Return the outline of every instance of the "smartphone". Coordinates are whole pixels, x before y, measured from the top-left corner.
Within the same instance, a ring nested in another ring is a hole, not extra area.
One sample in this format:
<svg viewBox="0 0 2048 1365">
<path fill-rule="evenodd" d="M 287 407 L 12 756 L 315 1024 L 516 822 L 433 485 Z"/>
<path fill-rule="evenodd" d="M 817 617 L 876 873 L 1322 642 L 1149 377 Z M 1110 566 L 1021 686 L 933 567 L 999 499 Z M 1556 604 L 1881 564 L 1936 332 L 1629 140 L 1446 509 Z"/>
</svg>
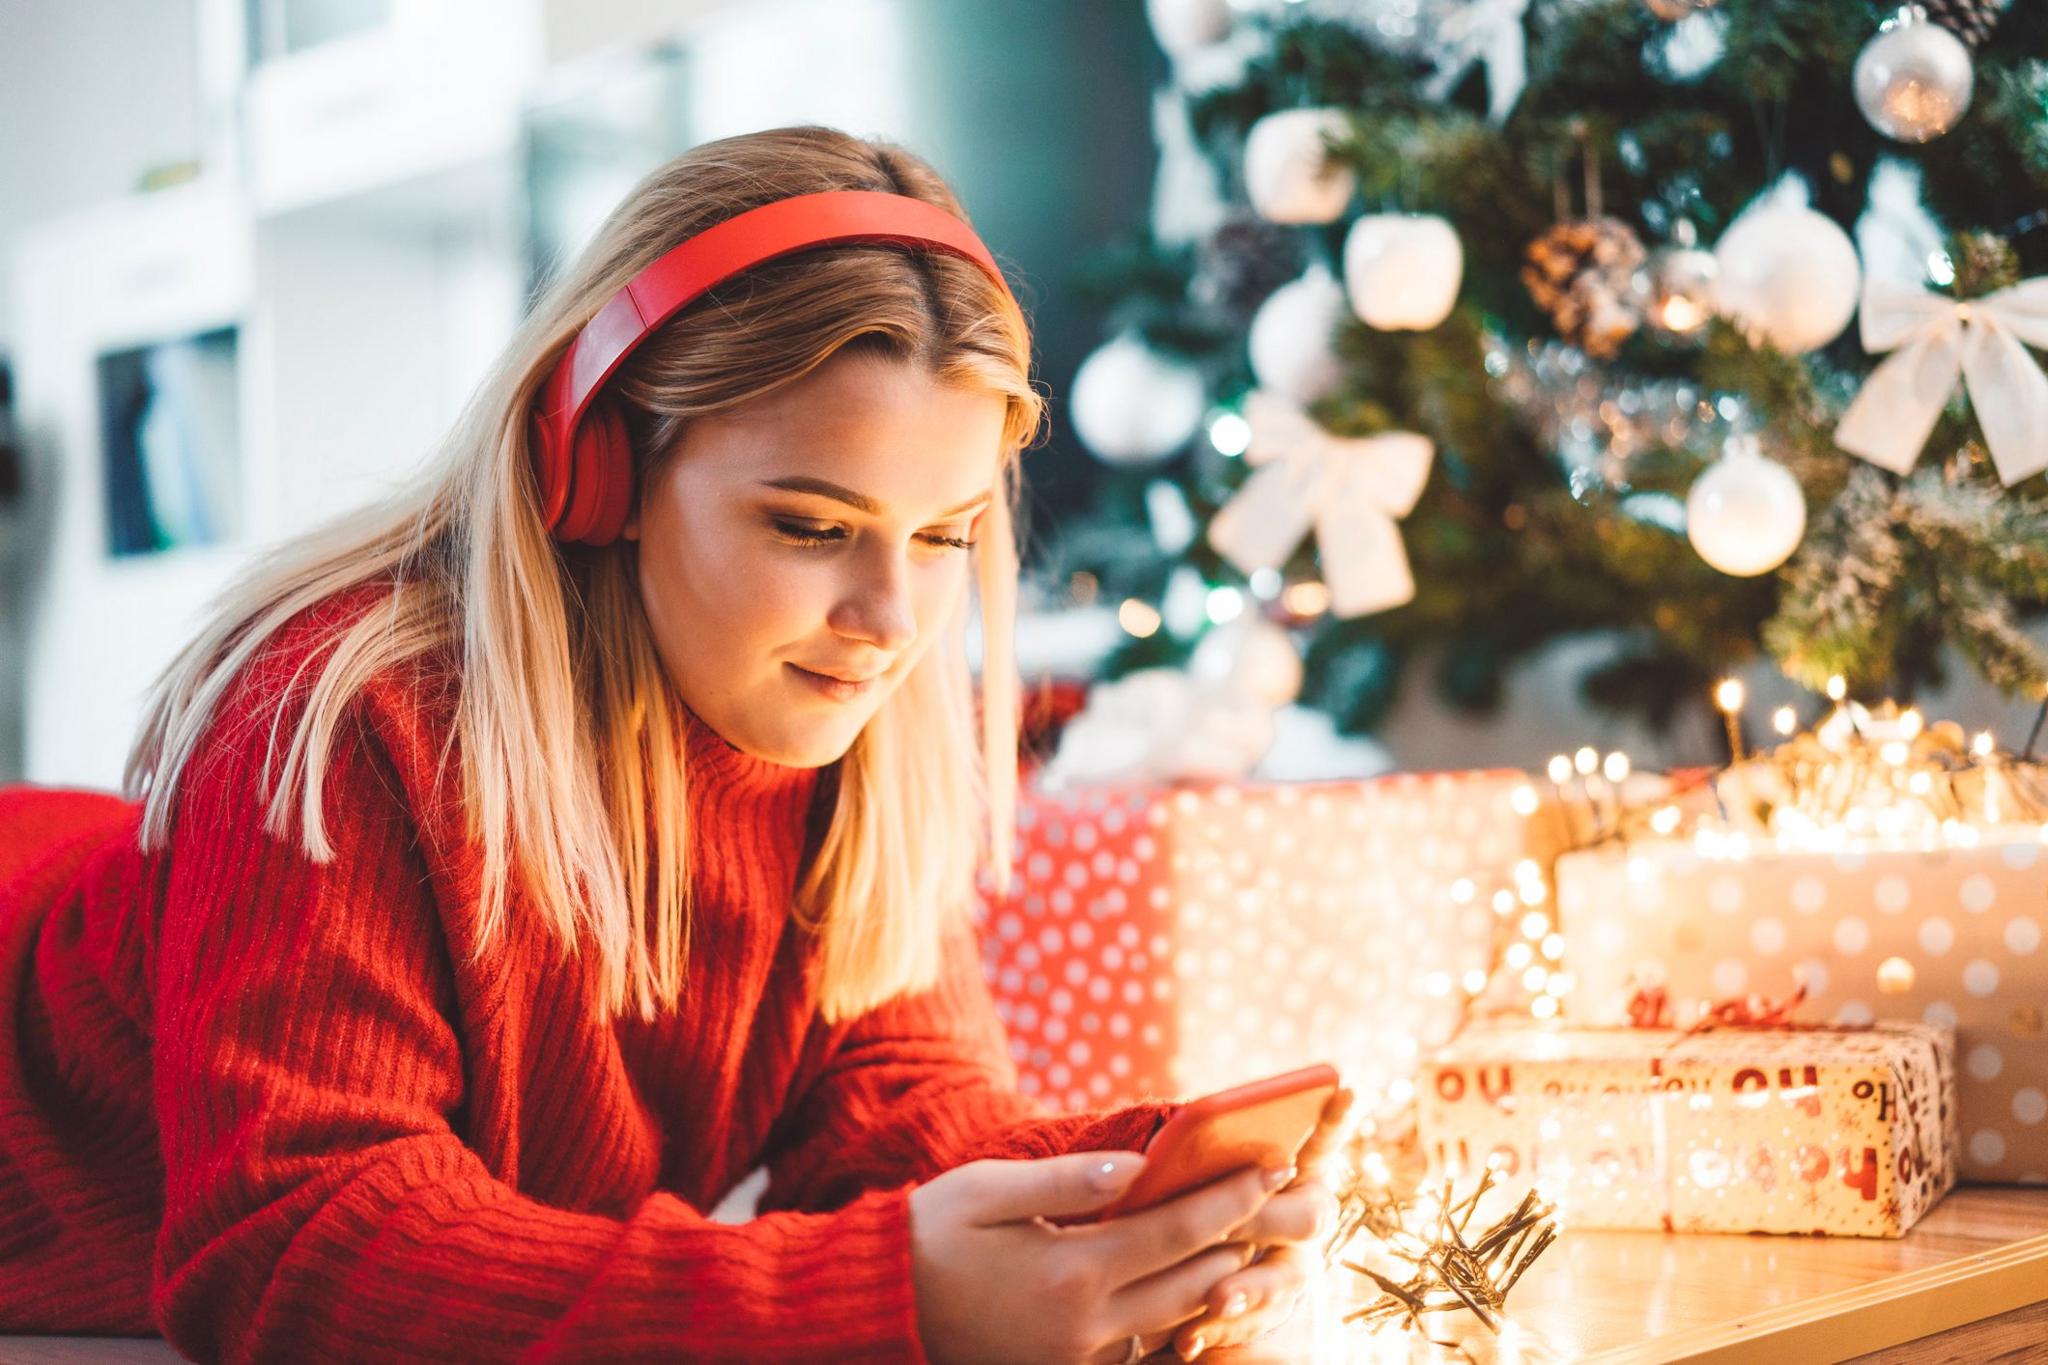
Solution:
<svg viewBox="0 0 2048 1365">
<path fill-rule="evenodd" d="M 1124 1195 L 1097 1215 L 1105 1218 L 1142 1210 L 1251 1164 L 1264 1168 L 1291 1165 L 1315 1129 L 1323 1109 L 1339 1085 L 1339 1075 L 1332 1065 L 1318 1064 L 1215 1093 L 1186 1103 L 1152 1136 L 1145 1149 L 1146 1163 Z"/>
</svg>

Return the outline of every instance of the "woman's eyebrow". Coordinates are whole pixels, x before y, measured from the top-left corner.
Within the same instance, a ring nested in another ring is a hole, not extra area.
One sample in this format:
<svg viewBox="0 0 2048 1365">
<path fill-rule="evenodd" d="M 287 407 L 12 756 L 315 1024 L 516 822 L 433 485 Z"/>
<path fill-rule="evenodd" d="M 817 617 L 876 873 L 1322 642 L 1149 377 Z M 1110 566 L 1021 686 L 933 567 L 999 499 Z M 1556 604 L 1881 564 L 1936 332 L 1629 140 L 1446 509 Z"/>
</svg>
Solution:
<svg viewBox="0 0 2048 1365">
<path fill-rule="evenodd" d="M 781 478 L 762 481 L 761 486 L 787 491 L 808 493 L 829 498 L 853 507 L 871 516 L 880 515 L 883 509 L 874 499 L 826 480 L 808 476 L 787 476 Z M 942 518 L 955 516 L 975 508 L 988 501 L 992 495 L 984 492 L 962 504 L 938 514 Z"/>
</svg>

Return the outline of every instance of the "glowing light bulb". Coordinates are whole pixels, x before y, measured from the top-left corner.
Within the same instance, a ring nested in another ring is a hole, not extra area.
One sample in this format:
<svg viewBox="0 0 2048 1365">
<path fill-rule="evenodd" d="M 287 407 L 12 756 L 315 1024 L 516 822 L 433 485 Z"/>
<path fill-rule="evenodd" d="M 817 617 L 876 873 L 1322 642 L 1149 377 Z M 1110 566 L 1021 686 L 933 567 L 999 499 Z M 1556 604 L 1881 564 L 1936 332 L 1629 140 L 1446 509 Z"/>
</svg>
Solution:
<svg viewBox="0 0 2048 1365">
<path fill-rule="evenodd" d="M 1833 701 L 1840 702 L 1846 698 L 1847 684 L 1843 675 L 1838 674 L 1830 677 L 1825 684 L 1826 695 Z"/>
<path fill-rule="evenodd" d="M 1909 741 L 1918 737 L 1924 727 L 1924 718 L 1917 708 L 1909 708 L 1899 717 L 1899 730 L 1902 737 Z"/>
<path fill-rule="evenodd" d="M 1573 766 L 1579 774 L 1589 776 L 1597 770 L 1599 765 L 1599 756 L 1596 750 L 1589 745 L 1578 750 L 1573 757 Z"/>
<path fill-rule="evenodd" d="M 1246 419 L 1236 413 L 1224 413 L 1216 418 L 1209 426 L 1209 437 L 1212 445 L 1219 453 L 1229 457 L 1240 456 L 1249 448 L 1251 434 L 1250 425 Z"/>
<path fill-rule="evenodd" d="M 1616 751 L 1607 755 L 1602 765 L 1602 773 L 1610 783 L 1619 784 L 1626 780 L 1633 767 L 1627 753 Z"/>
<path fill-rule="evenodd" d="M 1725 713 L 1733 713 L 1742 709 L 1746 696 L 1746 691 L 1742 682 L 1734 678 L 1726 678 L 1717 685 L 1714 695 L 1716 706 Z"/>
<path fill-rule="evenodd" d="M 1571 759 L 1567 755 L 1560 754 L 1552 757 L 1547 764 L 1547 775 L 1553 784 L 1561 786 L 1572 778 L 1573 770 Z"/>
<path fill-rule="evenodd" d="M 1160 612 L 1138 598 L 1128 598 L 1118 608 L 1119 625 L 1134 638 L 1148 638 L 1157 632 L 1161 624 Z"/>
<path fill-rule="evenodd" d="M 1792 736 L 1797 724 L 1797 717 L 1794 708 L 1788 705 L 1777 708 L 1773 713 L 1772 722 L 1774 730 L 1782 736 Z"/>
<path fill-rule="evenodd" d="M 1666 806 L 1659 809 L 1652 814 L 1650 821 L 1653 831 L 1661 835 L 1669 835 L 1678 827 L 1682 817 L 1680 809 L 1675 806 Z"/>
<path fill-rule="evenodd" d="M 1513 811 L 1518 815 L 1525 817 L 1533 815 L 1538 808 L 1540 801 L 1538 794 L 1533 786 L 1523 784 L 1513 791 L 1510 798 L 1510 804 Z"/>
<path fill-rule="evenodd" d="M 1993 733 L 1989 729 L 1978 733 L 1973 739 L 1971 747 L 1973 755 L 1982 758 L 1991 756 L 1995 750 L 1995 741 Z"/>
</svg>

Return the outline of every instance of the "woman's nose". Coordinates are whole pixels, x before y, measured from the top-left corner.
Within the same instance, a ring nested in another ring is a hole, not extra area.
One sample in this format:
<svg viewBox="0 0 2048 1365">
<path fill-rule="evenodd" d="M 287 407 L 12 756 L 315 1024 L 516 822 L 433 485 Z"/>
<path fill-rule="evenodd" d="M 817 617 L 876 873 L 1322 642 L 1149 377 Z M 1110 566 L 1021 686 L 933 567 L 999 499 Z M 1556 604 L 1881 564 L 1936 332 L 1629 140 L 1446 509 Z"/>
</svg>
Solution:
<svg viewBox="0 0 2048 1365">
<path fill-rule="evenodd" d="M 827 621 L 837 632 L 893 654 L 909 646 L 918 632 L 912 592 L 911 567 L 903 555 L 883 551 L 865 559 L 858 576 L 846 586 Z"/>
</svg>

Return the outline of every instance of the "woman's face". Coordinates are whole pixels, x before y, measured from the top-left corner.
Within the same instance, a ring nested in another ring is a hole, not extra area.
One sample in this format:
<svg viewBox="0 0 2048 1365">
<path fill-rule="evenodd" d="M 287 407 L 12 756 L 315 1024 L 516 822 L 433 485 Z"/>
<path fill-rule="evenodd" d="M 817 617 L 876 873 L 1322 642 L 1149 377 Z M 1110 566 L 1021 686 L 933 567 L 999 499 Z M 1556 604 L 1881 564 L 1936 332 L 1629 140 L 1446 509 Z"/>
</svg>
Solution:
<svg viewBox="0 0 2048 1365">
<path fill-rule="evenodd" d="M 843 349 L 800 380 L 730 411 L 686 422 L 681 439 L 644 485 L 623 535 L 638 542 L 639 593 L 665 670 L 684 703 L 729 743 L 751 755 L 788 766 L 817 767 L 838 760 L 960 607 L 970 579 L 967 543 L 977 539 L 996 483 L 1006 405 L 1001 395 L 943 386 L 912 365 Z"/>
</svg>

